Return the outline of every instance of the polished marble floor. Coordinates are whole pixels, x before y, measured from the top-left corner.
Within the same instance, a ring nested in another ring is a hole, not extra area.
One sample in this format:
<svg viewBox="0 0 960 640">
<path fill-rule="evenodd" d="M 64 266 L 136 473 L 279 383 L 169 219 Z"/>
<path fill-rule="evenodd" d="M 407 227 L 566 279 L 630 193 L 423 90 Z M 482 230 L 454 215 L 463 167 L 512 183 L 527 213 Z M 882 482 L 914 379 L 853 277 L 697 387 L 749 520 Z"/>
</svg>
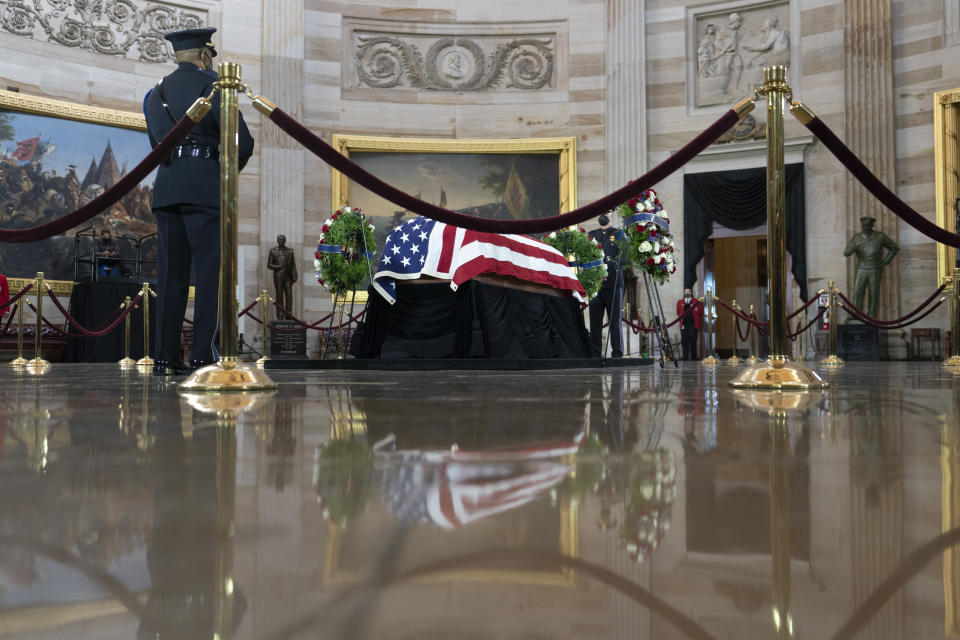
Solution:
<svg viewBox="0 0 960 640">
<path fill-rule="evenodd" d="M 960 408 L 960 379 L 934 363 L 851 363 L 831 374 L 829 390 L 796 396 L 733 392 L 727 384 L 737 369 L 682 363 L 682 367 L 534 372 L 269 372 L 280 388 L 272 395 L 236 397 L 212 414 L 203 398 L 182 396 L 172 382 L 106 365 L 56 365 L 43 377 L 0 369 L 0 637 L 93 639 L 372 638 L 440 640 L 602 638 L 948 638 L 960 634 Z"/>
</svg>

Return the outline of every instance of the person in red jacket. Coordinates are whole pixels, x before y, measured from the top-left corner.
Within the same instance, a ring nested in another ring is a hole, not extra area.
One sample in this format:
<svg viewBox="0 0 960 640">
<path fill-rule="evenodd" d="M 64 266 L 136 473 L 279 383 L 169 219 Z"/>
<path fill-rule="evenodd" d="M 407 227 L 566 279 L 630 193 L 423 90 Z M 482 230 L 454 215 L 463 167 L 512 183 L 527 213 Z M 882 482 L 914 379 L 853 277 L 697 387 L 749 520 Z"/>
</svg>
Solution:
<svg viewBox="0 0 960 640">
<path fill-rule="evenodd" d="M 3 274 L 0 274 L 0 305 L 3 305 L 8 302 L 10 298 L 9 291 L 8 282 L 6 278 Z M 2 316 L 9 312 L 9 308 L 3 308 L 0 312 L 0 316 Z"/>
<path fill-rule="evenodd" d="M 682 360 L 698 360 L 699 331 L 701 327 L 703 311 L 702 303 L 694 297 L 690 288 L 684 288 L 683 299 L 677 301 L 676 307 L 677 317 L 683 316 L 681 322 Z M 692 307 L 695 309 L 684 316 Z"/>
</svg>

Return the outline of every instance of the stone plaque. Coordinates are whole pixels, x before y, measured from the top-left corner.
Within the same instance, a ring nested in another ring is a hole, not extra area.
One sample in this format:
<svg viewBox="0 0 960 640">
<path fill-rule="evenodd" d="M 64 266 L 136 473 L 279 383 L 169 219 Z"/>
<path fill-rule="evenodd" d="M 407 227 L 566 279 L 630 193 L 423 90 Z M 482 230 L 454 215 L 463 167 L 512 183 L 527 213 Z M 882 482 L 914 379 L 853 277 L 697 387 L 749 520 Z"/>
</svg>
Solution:
<svg viewBox="0 0 960 640">
<path fill-rule="evenodd" d="M 297 323 L 292 321 L 274 321 L 269 323 L 270 331 L 270 350 L 269 357 L 274 358 L 306 358 L 306 330 Z"/>
<path fill-rule="evenodd" d="M 845 360 L 858 361 L 875 361 L 880 359 L 879 352 L 879 333 L 876 328 L 861 324 L 845 324 L 838 327 L 839 333 L 838 355 Z"/>
</svg>

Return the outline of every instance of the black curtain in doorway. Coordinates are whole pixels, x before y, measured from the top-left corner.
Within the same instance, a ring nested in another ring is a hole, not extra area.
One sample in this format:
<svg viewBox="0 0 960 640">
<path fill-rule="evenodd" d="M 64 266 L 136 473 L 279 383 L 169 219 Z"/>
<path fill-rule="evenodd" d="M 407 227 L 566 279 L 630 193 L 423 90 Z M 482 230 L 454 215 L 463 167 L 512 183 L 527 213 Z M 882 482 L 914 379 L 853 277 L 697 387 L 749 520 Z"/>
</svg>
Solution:
<svg viewBox="0 0 960 640">
<path fill-rule="evenodd" d="M 763 225 L 766 221 L 766 167 L 684 175 L 684 287 L 692 287 L 697 279 L 696 267 L 704 255 L 704 244 L 712 233 L 714 222 L 734 230 L 746 230 Z M 792 273 L 799 286 L 801 299 L 807 300 L 807 285 L 805 224 L 804 171 L 802 163 L 786 165 L 786 248 L 792 256 Z"/>
</svg>

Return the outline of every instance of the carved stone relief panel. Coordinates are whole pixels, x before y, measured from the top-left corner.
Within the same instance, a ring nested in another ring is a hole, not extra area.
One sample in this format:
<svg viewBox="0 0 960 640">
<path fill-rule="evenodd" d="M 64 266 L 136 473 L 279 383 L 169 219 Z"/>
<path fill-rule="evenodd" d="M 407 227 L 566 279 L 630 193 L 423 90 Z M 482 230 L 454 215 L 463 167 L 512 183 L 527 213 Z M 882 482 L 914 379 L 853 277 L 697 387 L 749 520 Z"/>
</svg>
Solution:
<svg viewBox="0 0 960 640">
<path fill-rule="evenodd" d="M 688 68 L 691 76 L 688 86 L 692 88 L 692 106 L 696 108 L 731 104 L 752 93 L 762 82 L 762 69 L 767 66 L 782 65 L 789 69 L 791 65 L 790 7 L 787 0 L 749 4 L 737 3 L 699 7 L 688 18 L 688 32 L 691 37 Z"/>
<path fill-rule="evenodd" d="M 533 92 L 554 89 L 556 84 L 558 35 L 554 24 L 526 25 L 523 33 L 510 33 L 499 25 L 484 30 L 482 26 L 448 24 L 427 26 L 415 23 L 402 25 L 392 22 L 380 29 L 369 21 L 353 24 L 345 20 L 352 49 L 345 67 L 345 86 L 350 89 L 415 90 L 458 92 Z"/>
<path fill-rule="evenodd" d="M 207 11 L 177 5 L 139 0 L 0 0 L 0 31 L 32 39 L 129 59 L 152 62 L 168 62 L 173 60 L 172 50 L 163 37 L 166 32 L 207 26 Z"/>
</svg>

